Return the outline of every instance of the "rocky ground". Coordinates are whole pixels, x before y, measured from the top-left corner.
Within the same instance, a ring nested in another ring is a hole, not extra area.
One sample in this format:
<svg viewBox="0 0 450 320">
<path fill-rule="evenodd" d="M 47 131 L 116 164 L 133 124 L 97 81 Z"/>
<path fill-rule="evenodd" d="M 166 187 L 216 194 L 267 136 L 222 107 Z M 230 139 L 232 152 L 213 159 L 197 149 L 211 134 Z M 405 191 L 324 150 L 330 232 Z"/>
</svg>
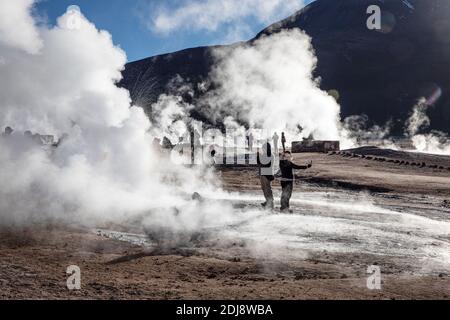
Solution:
<svg viewBox="0 0 450 320">
<path fill-rule="evenodd" d="M 141 232 L 119 233 L 113 227 L 91 230 L 58 226 L 38 226 L 26 229 L 0 229 L 0 299 L 7 299 L 411 299 L 450 299 L 450 204 L 446 198 L 450 192 L 450 158 L 415 155 L 400 153 L 394 154 L 366 149 L 349 151 L 341 154 L 297 154 L 295 161 L 299 163 L 313 160 L 313 169 L 299 173 L 292 203 L 293 214 L 287 215 L 263 213 L 250 214 L 247 220 L 223 230 L 213 230 L 178 248 L 157 248 Z M 223 168 L 218 173 L 226 189 L 232 192 L 229 200 L 238 208 L 247 208 L 247 212 L 254 212 L 261 200 L 256 168 Z M 66 286 L 66 267 L 76 264 L 82 270 L 81 291 L 69 291 Z M 368 290 L 367 285 L 367 267 L 371 265 L 379 266 L 382 273 L 382 290 Z M 279 196 L 279 183 L 274 183 L 275 194 Z M 414 167 L 410 162 L 422 162 Z"/>
</svg>

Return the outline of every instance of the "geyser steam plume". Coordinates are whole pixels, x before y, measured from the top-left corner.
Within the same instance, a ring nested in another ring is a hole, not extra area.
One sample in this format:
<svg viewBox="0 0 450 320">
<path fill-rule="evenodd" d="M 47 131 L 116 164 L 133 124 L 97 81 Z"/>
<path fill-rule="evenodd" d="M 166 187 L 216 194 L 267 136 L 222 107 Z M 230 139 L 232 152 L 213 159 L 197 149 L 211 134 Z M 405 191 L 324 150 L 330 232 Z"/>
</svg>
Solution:
<svg viewBox="0 0 450 320">
<path fill-rule="evenodd" d="M 318 63 L 310 39 L 304 32 L 294 29 L 263 37 L 251 43 L 241 43 L 231 46 L 212 49 L 215 63 L 206 82 L 189 84 L 204 91 L 209 90 L 201 99 L 196 107 L 206 116 L 211 123 L 222 124 L 234 130 L 245 132 L 244 124 L 251 129 L 262 129 L 268 132 L 286 132 L 288 138 L 300 139 L 312 135 L 317 139 L 330 140 L 341 140 L 343 148 L 354 146 L 347 129 L 342 125 L 340 117 L 340 107 L 335 98 L 320 89 L 320 79 L 313 78 L 313 72 Z M 191 105 L 184 103 L 180 95 L 161 96 L 158 102 L 152 106 L 152 118 L 164 121 L 160 135 L 171 136 L 173 131 L 179 128 L 180 111 L 193 109 Z M 179 84 L 181 92 L 186 95 L 186 83 Z M 163 117 L 160 110 L 165 110 Z"/>
<path fill-rule="evenodd" d="M 115 221 L 142 213 L 152 214 L 152 225 L 169 225 L 174 228 L 196 229 L 199 222 L 208 224 L 207 210 L 198 210 L 188 194 L 194 191 L 205 193 L 211 192 L 207 173 L 200 179 L 197 172 L 162 161 L 151 147 L 152 138 L 147 133 L 152 126 L 142 109 L 131 105 L 128 91 L 118 88 L 116 84 L 126 61 L 125 53 L 113 44 L 110 34 L 105 31 L 100 31 L 77 10 L 70 10 L 59 18 L 56 27 L 36 26 L 30 12 L 33 2 L 28 0 L 4 0 L 0 5 L 0 127 L 11 126 L 15 131 L 11 136 L 0 138 L 0 178 L 2 185 L 0 192 L 0 224 L 21 225 L 50 220 L 81 223 L 91 225 L 107 221 Z M 52 134 L 58 137 L 66 137 L 58 148 L 43 149 L 22 133 L 27 130 L 42 134 Z M 6 16 L 15 13 L 15 23 L 7 23 L 11 17 Z M 10 39 L 25 39 L 19 42 Z"/>
<path fill-rule="evenodd" d="M 16 130 L 10 138 L 0 140 L 0 176 L 4 184 L 0 191 L 0 223 L 22 224 L 51 219 L 66 222 L 79 222 L 92 225 L 105 221 L 114 221 L 145 213 L 147 225 L 166 227 L 176 230 L 193 230 L 206 225 L 234 219 L 237 212 L 224 203 L 205 207 L 190 200 L 191 192 L 196 191 L 206 196 L 218 190 L 209 183 L 209 175 L 175 165 L 165 160 L 161 161 L 151 146 L 152 138 L 149 133 L 155 134 L 167 128 L 185 130 L 186 113 L 177 104 L 180 100 L 166 96 L 159 99 L 166 105 L 152 109 L 159 113 L 152 125 L 140 107 L 131 106 L 129 92 L 116 86 L 126 61 L 125 53 L 114 45 L 108 32 L 97 30 L 80 12 L 71 10 L 59 18 L 56 27 L 36 26 L 30 12 L 33 1 L 8 1 L 18 14 L 15 20 L 26 27 L 18 29 L 13 24 L 1 23 L 0 66 L 0 126 L 12 126 Z M 265 37 L 251 45 L 240 45 L 215 53 L 218 62 L 210 78 L 216 89 L 204 100 L 210 107 L 211 117 L 220 116 L 228 109 L 229 122 L 241 120 L 268 130 L 296 131 L 299 124 L 303 129 L 302 135 L 314 134 L 318 139 L 344 139 L 346 135 L 339 122 L 339 106 L 333 98 L 318 88 L 318 81 L 311 76 L 317 62 L 309 39 L 302 31 L 292 30 Z M 22 134 L 25 130 L 59 137 L 68 136 L 58 148 L 46 150 L 35 144 Z M 27 40 L 16 44 L 8 40 L 12 35 Z M 1 10 L 2 17 L 11 13 L 7 10 Z"/>
<path fill-rule="evenodd" d="M 428 109 L 432 106 L 433 99 L 431 102 L 428 101 L 431 99 L 421 98 L 414 107 L 410 116 L 406 123 L 405 134 L 411 139 L 416 151 L 433 154 L 450 155 L 450 138 L 445 133 L 437 131 L 432 131 L 428 133 L 422 133 L 423 130 L 429 129 L 431 122 L 427 114 Z"/>
<path fill-rule="evenodd" d="M 329 140 L 337 139 L 346 141 L 346 134 L 340 124 L 340 107 L 334 98 L 319 88 L 318 80 L 314 79 L 312 75 L 317 63 L 310 39 L 304 32 L 294 29 L 263 37 L 250 44 L 243 44 L 238 46 L 219 48 L 214 51 L 217 63 L 211 74 L 211 81 L 217 89 L 207 96 L 206 103 L 211 107 L 213 116 L 228 114 L 235 119 L 243 120 L 252 127 L 261 127 L 265 129 L 279 132 L 289 130 L 295 132 L 299 125 L 302 129 L 301 135 L 307 137 L 311 134 L 318 139 Z"/>
</svg>

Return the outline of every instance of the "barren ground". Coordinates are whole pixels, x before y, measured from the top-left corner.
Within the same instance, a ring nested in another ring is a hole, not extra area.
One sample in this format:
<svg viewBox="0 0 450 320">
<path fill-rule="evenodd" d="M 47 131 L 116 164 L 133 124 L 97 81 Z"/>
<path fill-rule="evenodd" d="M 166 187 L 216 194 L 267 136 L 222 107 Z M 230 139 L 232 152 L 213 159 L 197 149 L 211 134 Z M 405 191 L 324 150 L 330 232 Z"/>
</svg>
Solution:
<svg viewBox="0 0 450 320">
<path fill-rule="evenodd" d="M 450 203 L 446 201 L 450 193 L 450 158 L 398 153 L 373 155 L 386 160 L 367 160 L 351 155 L 296 154 L 296 163 L 313 160 L 314 169 L 298 173 L 299 177 L 293 197 L 291 215 L 262 214 L 225 230 L 216 230 L 199 238 L 183 247 L 161 251 L 136 230 L 119 230 L 133 233 L 120 233 L 107 228 L 91 230 L 53 226 L 37 226 L 32 229 L 0 230 L 0 299 L 342 299 L 450 299 Z M 218 172 L 227 190 L 237 192 L 235 198 L 227 199 L 237 207 L 257 208 L 261 199 L 256 168 L 225 168 Z M 82 270 L 82 290 L 69 292 L 66 287 L 66 267 L 77 264 Z M 382 290 L 369 290 L 366 285 L 367 275 L 366 270 L 369 265 L 378 265 L 382 272 Z M 426 162 L 426 167 L 390 163 L 389 159 L 413 162 Z M 279 183 L 274 183 L 275 194 L 279 195 Z"/>
</svg>

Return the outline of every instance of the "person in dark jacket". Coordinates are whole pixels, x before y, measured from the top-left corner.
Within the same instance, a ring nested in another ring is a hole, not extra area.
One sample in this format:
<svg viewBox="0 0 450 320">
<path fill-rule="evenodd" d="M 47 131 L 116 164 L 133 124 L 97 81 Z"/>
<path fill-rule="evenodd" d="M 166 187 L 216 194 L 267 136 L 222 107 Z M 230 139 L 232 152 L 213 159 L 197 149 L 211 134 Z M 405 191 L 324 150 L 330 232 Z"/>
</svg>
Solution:
<svg viewBox="0 0 450 320">
<path fill-rule="evenodd" d="M 282 142 L 283 153 L 286 152 L 286 139 L 285 134 L 286 133 L 282 132 L 281 142 Z"/>
<path fill-rule="evenodd" d="M 312 162 L 305 166 L 297 165 L 292 162 L 292 157 L 291 152 L 287 151 L 283 153 L 283 154 L 280 160 L 281 182 L 282 189 L 281 204 L 281 211 L 286 213 L 286 211 L 290 212 L 290 200 L 292 195 L 294 182 L 294 174 L 293 170 L 304 170 L 308 169 L 312 167 Z"/>
<path fill-rule="evenodd" d="M 270 143 L 266 142 L 262 147 L 262 152 L 258 149 L 257 156 L 257 163 L 259 167 L 259 172 L 262 190 L 264 194 L 266 201 L 261 205 L 265 208 L 273 210 L 274 208 L 274 200 L 271 183 L 274 179 L 273 167 L 274 157 L 272 153 L 272 149 Z"/>
</svg>

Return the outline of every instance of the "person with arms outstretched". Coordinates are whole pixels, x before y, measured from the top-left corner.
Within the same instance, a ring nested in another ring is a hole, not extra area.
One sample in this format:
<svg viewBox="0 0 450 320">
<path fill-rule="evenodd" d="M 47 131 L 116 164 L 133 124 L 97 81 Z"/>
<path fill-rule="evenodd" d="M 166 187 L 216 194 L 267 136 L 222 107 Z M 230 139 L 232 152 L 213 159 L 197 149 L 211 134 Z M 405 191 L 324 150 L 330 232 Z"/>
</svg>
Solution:
<svg viewBox="0 0 450 320">
<path fill-rule="evenodd" d="M 290 209 L 290 200 L 292 195 L 294 183 L 294 170 L 304 170 L 308 169 L 312 167 L 312 162 L 304 166 L 298 165 L 292 162 L 292 157 L 291 152 L 287 151 L 283 153 L 283 154 L 280 160 L 281 182 L 282 189 L 281 204 L 281 212 L 292 212 Z"/>
</svg>

